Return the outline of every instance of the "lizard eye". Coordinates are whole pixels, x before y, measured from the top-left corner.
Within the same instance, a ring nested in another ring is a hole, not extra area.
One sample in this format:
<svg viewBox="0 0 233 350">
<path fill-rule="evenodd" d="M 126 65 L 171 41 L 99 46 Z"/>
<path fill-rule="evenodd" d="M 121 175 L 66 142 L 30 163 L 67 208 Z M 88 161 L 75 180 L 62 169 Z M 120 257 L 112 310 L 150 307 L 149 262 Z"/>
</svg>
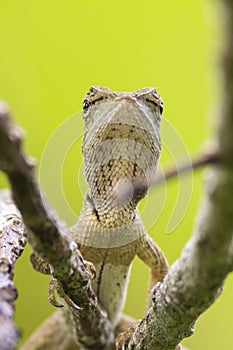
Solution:
<svg viewBox="0 0 233 350">
<path fill-rule="evenodd" d="M 160 107 L 160 113 L 162 116 L 163 110 L 163 105 L 160 105 L 159 109 Z"/>
<path fill-rule="evenodd" d="M 84 100 L 83 103 L 83 109 L 85 113 L 88 109 L 90 105 L 90 102 L 88 100 Z"/>
</svg>

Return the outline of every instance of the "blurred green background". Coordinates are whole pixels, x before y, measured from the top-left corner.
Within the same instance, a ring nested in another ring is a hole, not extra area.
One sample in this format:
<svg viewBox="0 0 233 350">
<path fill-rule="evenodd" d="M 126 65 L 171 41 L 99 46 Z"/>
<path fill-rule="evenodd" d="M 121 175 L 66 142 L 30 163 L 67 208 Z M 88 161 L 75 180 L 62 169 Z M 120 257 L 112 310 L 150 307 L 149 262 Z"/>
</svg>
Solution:
<svg viewBox="0 0 233 350">
<path fill-rule="evenodd" d="M 17 122 L 26 132 L 25 147 L 28 153 L 40 161 L 47 142 L 56 128 L 73 114 L 81 110 L 82 98 L 91 85 L 103 85 L 117 91 L 131 91 L 146 86 L 155 86 L 165 101 L 164 120 L 170 121 L 192 155 L 200 149 L 205 138 L 213 134 L 214 116 L 213 110 L 218 99 L 218 90 L 214 87 L 219 83 L 213 69 L 216 62 L 216 49 L 221 40 L 218 24 L 217 1 L 191 0 L 147 0 L 141 1 L 125 0 L 111 1 L 103 0 L 95 1 L 55 0 L 35 2 L 27 0 L 16 1 L 8 0 L 0 0 L 0 97 L 9 104 Z M 30 249 L 28 247 L 16 267 L 15 281 L 20 294 L 16 306 L 16 321 L 23 333 L 23 341 L 55 309 L 47 303 L 47 290 L 48 278 L 33 271 L 29 262 Z M 209 349 L 232 349 L 233 337 L 232 315 L 233 311 L 232 291 L 233 287 L 233 280 L 232 276 L 227 279 L 223 293 L 217 301 L 197 322 L 195 334 L 183 342 L 191 350 Z M 190 235 L 202 192 L 202 172 L 195 172 L 191 202 L 181 224 L 171 233 L 166 235 L 166 228 L 176 200 L 179 187 L 175 178 L 166 185 L 166 201 L 161 215 L 148 232 L 159 243 L 171 263 L 177 258 Z M 79 139 L 70 149 L 64 161 L 62 171 L 62 184 L 67 201 L 73 210 L 78 213 L 81 207 L 81 194 L 77 177 L 80 172 L 81 156 L 81 143 Z M 135 317 L 142 317 L 144 310 L 148 272 L 146 267 L 136 258 L 132 271 L 125 312 Z M 62 204 L 57 202 L 55 197 L 49 196 L 50 202 L 71 225 L 70 218 L 62 214 Z M 168 164 L 172 159 L 165 145 L 160 164 Z M 151 191 L 152 206 L 158 199 L 162 190 L 160 187 Z M 79 136 L 83 126 L 80 114 L 77 114 L 77 132 Z M 0 187 L 7 187 L 7 181 L 1 173 L 0 178 Z M 150 220 L 154 207 L 143 216 L 145 220 Z M 183 183 L 189 183 L 191 174 L 182 178 Z M 53 176 L 48 170 L 48 179 L 53 185 Z M 58 156 L 59 149 L 54 149 L 54 157 Z"/>
</svg>

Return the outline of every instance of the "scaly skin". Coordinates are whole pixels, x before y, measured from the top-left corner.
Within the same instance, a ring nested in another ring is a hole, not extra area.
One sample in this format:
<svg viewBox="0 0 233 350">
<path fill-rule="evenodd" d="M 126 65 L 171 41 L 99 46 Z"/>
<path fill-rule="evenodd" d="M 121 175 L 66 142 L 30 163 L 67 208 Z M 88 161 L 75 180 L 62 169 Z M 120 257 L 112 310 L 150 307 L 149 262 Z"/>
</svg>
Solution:
<svg viewBox="0 0 233 350">
<path fill-rule="evenodd" d="M 144 230 L 137 208 L 137 204 L 147 193 L 149 186 L 153 183 L 157 165 L 161 150 L 160 131 L 160 124 L 162 109 L 162 100 L 154 88 L 144 88 L 132 93 L 117 93 L 103 87 L 91 87 L 83 102 L 83 115 L 85 122 L 85 132 L 82 150 L 84 161 L 85 176 L 89 187 L 78 222 L 71 230 L 74 239 L 77 243 L 84 259 L 93 263 L 96 269 L 96 277 L 92 282 L 92 286 L 102 307 L 106 311 L 111 322 L 116 325 L 123 308 L 131 263 L 136 255 L 151 269 L 151 277 L 149 289 L 157 282 L 162 281 L 167 271 L 167 262 L 160 249 Z"/>
<path fill-rule="evenodd" d="M 136 255 L 151 269 L 151 274 L 149 286 L 148 307 L 150 303 L 150 290 L 158 282 L 163 280 L 168 268 L 167 262 L 161 250 L 145 231 L 136 207 L 138 203 L 147 193 L 148 189 L 154 180 L 157 165 L 161 150 L 160 131 L 160 123 L 162 111 L 162 100 L 154 88 L 144 88 L 132 93 L 116 93 L 104 87 L 91 87 L 84 100 L 84 107 L 83 116 L 85 120 L 85 131 L 82 150 L 84 158 L 85 175 L 89 188 L 83 203 L 82 211 L 76 225 L 71 228 L 71 233 L 87 263 L 87 267 L 93 277 L 92 262 L 96 270 L 96 275 L 92 282 L 92 286 L 102 307 L 106 311 L 111 322 L 116 326 L 123 308 L 131 263 Z M 55 306 L 63 306 L 55 300 L 54 291 L 55 286 L 67 303 L 73 303 L 64 293 L 56 280 L 52 279 L 49 291 L 49 300 Z M 50 267 L 37 254 L 32 254 L 31 259 L 34 268 L 43 273 L 50 273 Z"/>
</svg>

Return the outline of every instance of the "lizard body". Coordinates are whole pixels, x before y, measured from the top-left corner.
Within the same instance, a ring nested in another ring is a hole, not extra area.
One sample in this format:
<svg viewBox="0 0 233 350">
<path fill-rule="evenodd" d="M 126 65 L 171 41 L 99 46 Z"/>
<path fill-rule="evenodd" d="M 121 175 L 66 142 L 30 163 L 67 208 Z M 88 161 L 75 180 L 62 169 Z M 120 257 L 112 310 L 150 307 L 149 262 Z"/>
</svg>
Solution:
<svg viewBox="0 0 233 350">
<path fill-rule="evenodd" d="M 163 279 L 167 271 L 167 262 L 161 250 L 145 231 L 137 209 L 137 204 L 147 193 L 149 187 L 153 181 L 161 150 L 160 131 L 160 123 L 162 111 L 162 100 L 154 88 L 144 88 L 132 93 L 117 93 L 103 87 L 91 87 L 83 102 L 83 115 L 85 122 L 85 130 L 82 149 L 85 175 L 89 188 L 83 203 L 82 211 L 76 225 L 71 228 L 71 233 L 79 248 L 85 260 L 92 262 L 96 270 L 96 277 L 92 281 L 92 286 L 102 307 L 106 311 L 111 322 L 116 325 L 123 307 L 131 264 L 136 255 L 150 267 L 151 271 L 150 288 Z"/>
</svg>

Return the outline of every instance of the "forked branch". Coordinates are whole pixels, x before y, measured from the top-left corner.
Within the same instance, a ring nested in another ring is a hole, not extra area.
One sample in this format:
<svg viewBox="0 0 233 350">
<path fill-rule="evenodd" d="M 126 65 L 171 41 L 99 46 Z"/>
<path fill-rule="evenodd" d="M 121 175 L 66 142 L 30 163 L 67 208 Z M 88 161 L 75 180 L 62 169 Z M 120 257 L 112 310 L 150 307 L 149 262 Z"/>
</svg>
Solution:
<svg viewBox="0 0 233 350">
<path fill-rule="evenodd" d="M 53 275 L 60 283 L 64 291 L 74 304 L 78 305 L 82 310 L 78 310 L 70 305 L 69 310 L 70 318 L 74 331 L 78 332 L 78 339 L 88 348 L 102 349 L 111 345 L 114 341 L 113 331 L 110 323 L 107 319 L 106 315 L 100 308 L 96 297 L 91 288 L 89 272 L 85 269 L 85 264 L 75 242 L 70 237 L 66 225 L 59 220 L 52 209 L 47 205 L 45 200 L 41 196 L 40 191 L 35 179 L 33 163 L 27 159 L 21 148 L 21 132 L 13 125 L 5 104 L 0 104 L 0 168 L 7 174 L 12 190 L 14 200 L 22 215 L 25 224 L 28 230 L 28 239 L 35 252 L 38 254 L 51 265 Z"/>
</svg>

